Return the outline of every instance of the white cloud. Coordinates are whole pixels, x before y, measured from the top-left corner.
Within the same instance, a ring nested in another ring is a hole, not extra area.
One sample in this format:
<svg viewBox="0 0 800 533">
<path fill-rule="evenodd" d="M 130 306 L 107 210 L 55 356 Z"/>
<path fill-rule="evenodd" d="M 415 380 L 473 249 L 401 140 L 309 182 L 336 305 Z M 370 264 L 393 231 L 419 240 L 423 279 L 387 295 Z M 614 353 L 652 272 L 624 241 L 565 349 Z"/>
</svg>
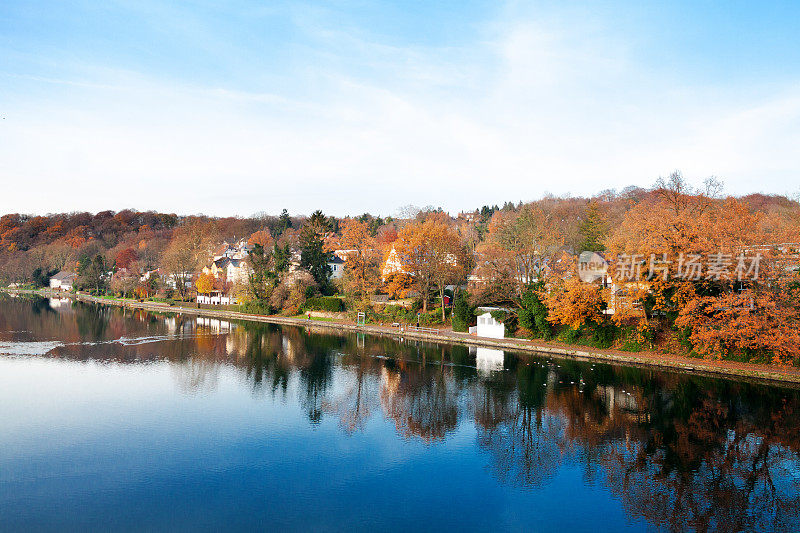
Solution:
<svg viewBox="0 0 800 533">
<path fill-rule="evenodd" d="M 309 212 L 317 208 L 336 214 L 371 212 L 388 213 L 407 203 L 440 205 L 451 210 L 539 197 L 545 192 L 589 194 L 606 188 L 648 184 L 677 167 L 690 177 L 721 176 L 735 193 L 757 189 L 785 192 L 785 181 L 796 174 L 800 101 L 779 88 L 763 92 L 746 103 L 713 87 L 677 86 L 634 62 L 623 41 L 605 34 L 602 27 L 523 19 L 514 14 L 488 24 L 480 39 L 465 48 L 400 48 L 360 39 L 358 35 L 327 32 L 321 37 L 330 46 L 291 81 L 299 90 L 239 90 L 220 82 L 210 86 L 181 84 L 140 74 L 107 72 L 100 79 L 36 82 L 51 85 L 47 97 L 15 94 L 0 128 L 0 175 L 5 189 L 0 212 L 120 209 L 126 207 L 193 213 L 246 215 L 260 210 Z M 20 184 L 38 184 L 39 196 Z"/>
</svg>

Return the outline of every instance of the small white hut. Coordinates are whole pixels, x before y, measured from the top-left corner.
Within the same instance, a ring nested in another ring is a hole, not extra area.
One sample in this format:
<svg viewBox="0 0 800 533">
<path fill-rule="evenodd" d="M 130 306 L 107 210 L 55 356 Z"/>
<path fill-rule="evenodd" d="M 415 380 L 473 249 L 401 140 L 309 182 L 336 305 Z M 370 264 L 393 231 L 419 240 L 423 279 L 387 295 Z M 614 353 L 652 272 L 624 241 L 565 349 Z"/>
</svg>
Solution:
<svg viewBox="0 0 800 533">
<path fill-rule="evenodd" d="M 477 309 L 482 313 L 477 318 L 477 326 L 470 327 L 470 333 L 474 333 L 480 337 L 484 337 L 501 339 L 505 337 L 505 324 L 491 315 L 493 311 L 507 311 L 506 309 L 491 307 L 481 307 Z"/>
</svg>

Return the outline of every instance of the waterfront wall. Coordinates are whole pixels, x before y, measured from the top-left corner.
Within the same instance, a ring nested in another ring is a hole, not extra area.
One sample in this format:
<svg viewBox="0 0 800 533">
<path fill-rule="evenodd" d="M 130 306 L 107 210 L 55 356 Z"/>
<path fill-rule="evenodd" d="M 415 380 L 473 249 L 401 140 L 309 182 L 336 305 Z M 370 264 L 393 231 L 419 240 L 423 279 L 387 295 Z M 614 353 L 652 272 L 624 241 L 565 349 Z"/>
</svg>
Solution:
<svg viewBox="0 0 800 533">
<path fill-rule="evenodd" d="M 312 325 L 316 328 L 327 328 L 333 330 L 429 341 L 440 343 L 454 343 L 580 360 L 604 362 L 632 366 L 647 367 L 721 377 L 767 382 L 800 385 L 800 369 L 793 368 L 688 358 L 669 354 L 623 352 L 570 347 L 551 343 L 546 344 L 525 339 L 508 338 L 497 339 L 443 330 L 439 331 L 428 329 L 417 331 L 377 325 L 358 325 L 344 322 L 318 321 L 270 315 L 259 315 L 219 309 L 186 307 L 155 302 L 101 298 L 89 295 L 46 290 L 37 291 L 27 290 L 2 289 L 9 293 L 32 294 L 48 297 L 71 298 L 80 301 L 162 313 L 186 314 L 240 321 L 247 321 L 304 327 Z"/>
</svg>

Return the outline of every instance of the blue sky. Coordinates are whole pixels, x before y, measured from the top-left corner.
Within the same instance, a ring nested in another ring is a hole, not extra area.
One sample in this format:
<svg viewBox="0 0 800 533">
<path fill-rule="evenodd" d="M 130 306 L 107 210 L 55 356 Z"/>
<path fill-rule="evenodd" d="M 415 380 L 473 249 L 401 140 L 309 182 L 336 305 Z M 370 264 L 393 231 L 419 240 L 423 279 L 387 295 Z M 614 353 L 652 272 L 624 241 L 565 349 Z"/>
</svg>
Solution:
<svg viewBox="0 0 800 533">
<path fill-rule="evenodd" d="M 4 184 L 0 212 L 44 212 L 133 208 L 222 215 L 248 215 L 258 211 L 308 213 L 318 207 L 331 214 L 392 213 L 404 204 L 438 205 L 452 211 L 555 194 L 591 194 L 607 188 L 650 184 L 678 168 L 691 180 L 719 176 L 729 193 L 767 192 L 793 195 L 800 191 L 800 2 L 787 2 L 281 2 L 5 1 L 0 8 L 0 180 Z"/>
</svg>

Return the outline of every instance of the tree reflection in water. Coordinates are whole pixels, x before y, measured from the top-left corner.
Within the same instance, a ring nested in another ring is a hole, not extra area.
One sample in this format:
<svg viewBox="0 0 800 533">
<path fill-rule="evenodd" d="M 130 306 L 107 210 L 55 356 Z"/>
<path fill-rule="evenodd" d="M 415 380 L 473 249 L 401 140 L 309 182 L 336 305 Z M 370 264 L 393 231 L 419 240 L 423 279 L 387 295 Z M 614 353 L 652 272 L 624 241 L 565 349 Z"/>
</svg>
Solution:
<svg viewBox="0 0 800 533">
<path fill-rule="evenodd" d="M 286 355 L 282 353 L 282 336 L 277 328 L 265 325 L 256 325 L 248 330 L 244 343 L 244 349 L 239 363 L 244 369 L 249 382 L 251 382 L 254 392 L 263 391 L 266 384 L 273 397 L 280 391 L 282 398 L 286 397 L 291 366 Z"/>
<path fill-rule="evenodd" d="M 457 399 L 458 392 L 454 381 L 443 365 L 434 366 L 400 361 L 385 365 L 383 369 L 380 399 L 385 415 L 394 421 L 397 431 L 404 437 L 418 437 L 428 442 L 444 439 L 446 435 L 457 427 L 459 415 Z"/>
<path fill-rule="evenodd" d="M 219 365 L 214 362 L 197 358 L 188 358 L 170 366 L 173 377 L 181 392 L 187 393 L 212 392 L 217 388 L 219 372 Z"/>
<path fill-rule="evenodd" d="M 380 364 L 379 360 L 365 356 L 360 349 L 358 353 L 346 353 L 342 355 L 341 364 L 346 371 L 341 378 L 343 392 L 323 402 L 323 408 L 325 412 L 337 416 L 339 420 L 339 427 L 348 434 L 363 430 L 371 415 L 378 409 L 377 395 L 379 368 Z"/>
<path fill-rule="evenodd" d="M 169 361 L 179 389 L 188 392 L 215 388 L 221 363 L 239 369 L 255 394 L 280 394 L 284 400 L 296 382 L 297 400 L 311 424 L 318 424 L 327 416 L 335 417 L 342 432 L 356 436 L 370 420 L 387 421 L 400 437 L 440 446 L 461 426 L 474 427 L 477 447 L 484 452 L 489 470 L 503 483 L 533 491 L 546 486 L 566 463 L 582 467 L 586 481 L 603 484 L 619 498 L 630 517 L 647 519 L 654 527 L 672 530 L 800 530 L 800 393 L 793 390 L 691 376 L 506 354 L 502 364 L 476 370 L 476 358 L 464 347 L 398 341 L 390 338 L 338 335 L 306 328 L 285 328 L 261 324 L 228 324 L 225 335 L 197 325 L 193 317 L 167 317 L 80 305 L 52 309 L 22 301 L 2 301 L 0 323 L 7 332 L 33 327 L 32 337 L 67 341 L 47 354 L 75 360 L 115 360 L 126 364 L 144 361 Z M 114 341 L 123 337 L 152 340 L 129 344 Z"/>
<path fill-rule="evenodd" d="M 564 434 L 565 427 L 562 418 L 541 408 L 545 397 L 547 370 L 538 365 L 512 365 L 514 372 L 495 372 L 473 389 L 473 414 L 478 430 L 478 444 L 490 453 L 491 469 L 500 480 L 518 487 L 529 488 L 540 487 L 555 474 L 562 460 L 565 445 Z"/>
</svg>

